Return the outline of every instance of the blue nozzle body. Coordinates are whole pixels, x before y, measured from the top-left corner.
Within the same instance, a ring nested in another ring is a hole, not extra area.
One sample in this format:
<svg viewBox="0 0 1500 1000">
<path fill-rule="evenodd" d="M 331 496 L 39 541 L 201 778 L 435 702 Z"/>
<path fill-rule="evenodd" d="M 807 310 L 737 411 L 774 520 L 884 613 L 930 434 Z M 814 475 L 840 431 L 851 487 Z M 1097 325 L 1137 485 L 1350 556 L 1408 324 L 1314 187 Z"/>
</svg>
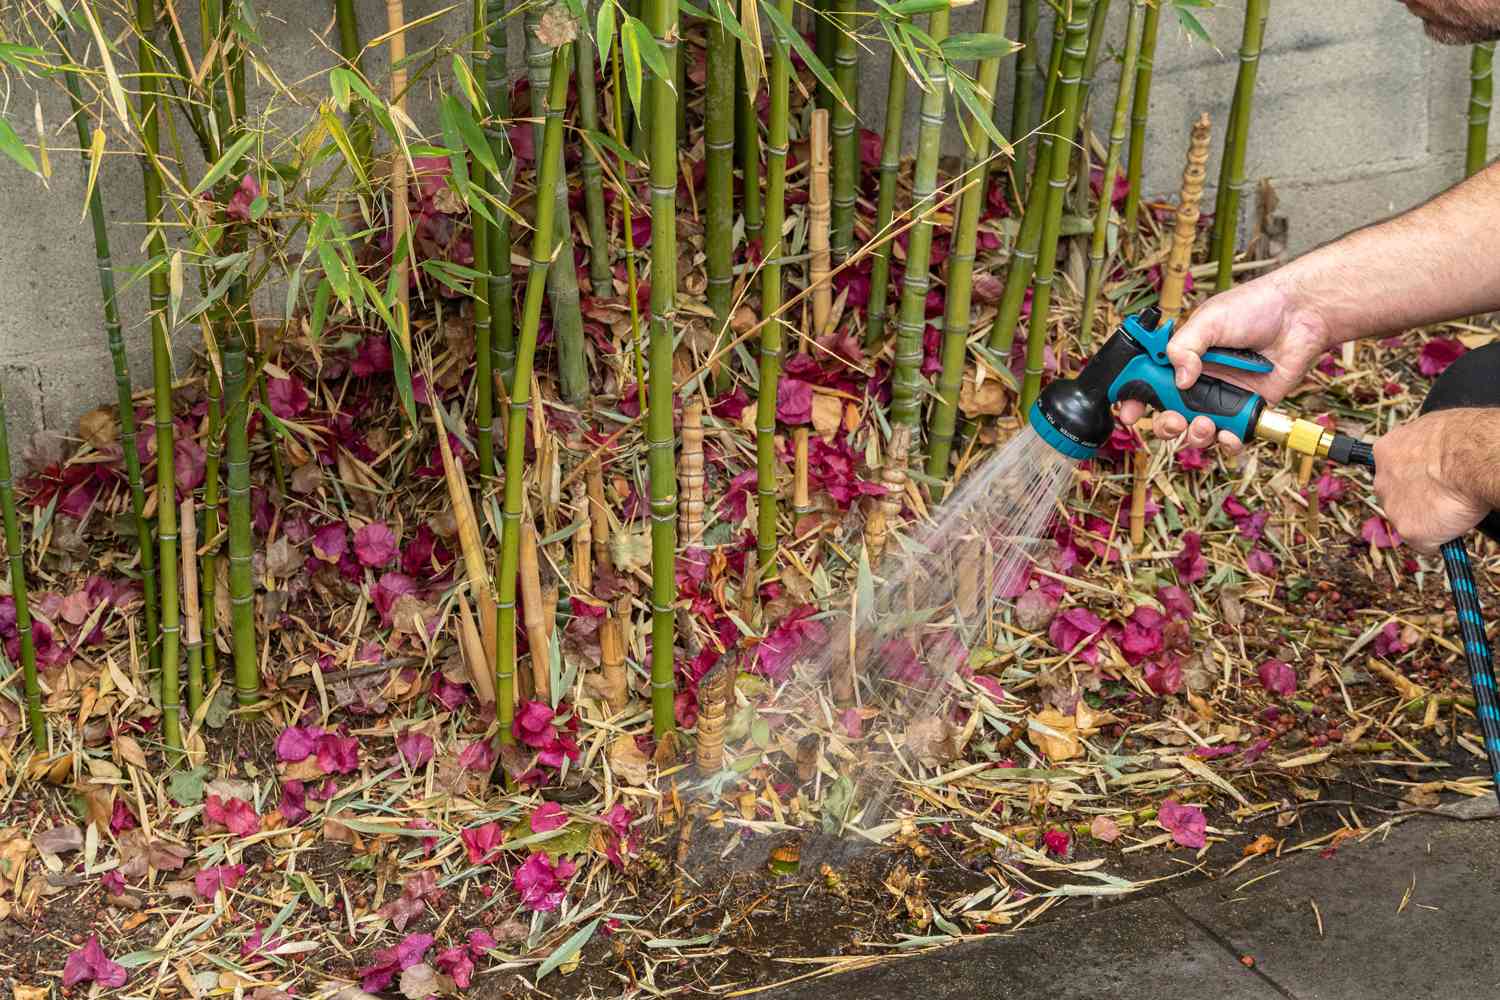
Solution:
<svg viewBox="0 0 1500 1000">
<path fill-rule="evenodd" d="M 1248 440 L 1265 403 L 1252 391 L 1205 374 L 1190 388 L 1179 391 L 1166 349 L 1175 325 L 1172 321 L 1160 322 L 1155 307 L 1126 318 L 1119 329 L 1102 346 L 1076 378 L 1056 381 L 1045 389 L 1027 416 L 1032 428 L 1058 451 L 1074 459 L 1088 459 L 1106 442 L 1114 427 L 1111 405 L 1125 399 L 1141 401 L 1154 409 L 1179 413 L 1189 420 L 1206 415 L 1219 428 Z M 1205 353 L 1203 361 L 1246 372 L 1262 373 L 1272 371 L 1272 362 L 1253 352 L 1216 348 Z"/>
</svg>

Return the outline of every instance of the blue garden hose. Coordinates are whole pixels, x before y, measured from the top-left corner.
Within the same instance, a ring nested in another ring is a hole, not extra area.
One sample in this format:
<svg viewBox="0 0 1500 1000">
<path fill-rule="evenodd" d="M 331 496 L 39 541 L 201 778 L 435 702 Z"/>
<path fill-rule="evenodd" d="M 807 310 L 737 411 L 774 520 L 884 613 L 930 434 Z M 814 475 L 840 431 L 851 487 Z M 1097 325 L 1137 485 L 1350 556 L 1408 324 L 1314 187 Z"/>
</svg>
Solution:
<svg viewBox="0 0 1500 1000">
<path fill-rule="evenodd" d="M 1500 800 L 1500 693 L 1496 683 L 1491 645 L 1487 636 L 1469 555 L 1462 539 L 1455 539 L 1441 546 L 1441 553 L 1457 613 L 1465 657 L 1476 702 L 1476 708 L 1497 797 Z M 1373 471 L 1375 467 L 1372 445 L 1354 440 L 1348 446 L 1347 464 L 1363 466 Z M 1338 442 L 1333 449 L 1335 454 L 1342 450 Z"/>
</svg>

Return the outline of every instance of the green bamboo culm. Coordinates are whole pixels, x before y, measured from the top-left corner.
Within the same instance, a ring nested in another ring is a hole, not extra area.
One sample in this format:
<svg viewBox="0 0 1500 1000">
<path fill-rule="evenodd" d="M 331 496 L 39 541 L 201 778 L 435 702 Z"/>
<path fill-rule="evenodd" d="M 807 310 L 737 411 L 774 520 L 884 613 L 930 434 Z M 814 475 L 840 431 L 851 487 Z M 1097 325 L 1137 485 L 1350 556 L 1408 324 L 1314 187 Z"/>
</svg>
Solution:
<svg viewBox="0 0 1500 1000">
<path fill-rule="evenodd" d="M 362 70 L 363 49 L 360 39 L 355 0 L 335 0 L 335 19 L 339 37 L 339 50 L 341 56 L 351 69 Z M 371 158 L 373 137 L 369 115 L 358 105 L 351 103 L 350 112 L 350 139 L 361 167 L 368 168 Z"/>
<path fill-rule="evenodd" d="M 613 293 L 613 287 L 601 165 L 592 141 L 583 141 L 581 145 L 581 174 L 584 198 L 585 217 L 590 244 L 589 270 L 592 293 L 597 298 L 609 298 Z M 587 28 L 589 19 L 586 15 L 580 41 L 575 45 L 579 127 L 587 133 L 597 133 L 599 129 L 594 40 Z"/>
<path fill-rule="evenodd" d="M 893 219 L 897 183 L 901 159 L 902 136 L 909 79 L 905 66 L 893 46 L 890 57 L 886 95 L 886 111 L 883 131 L 874 237 L 877 242 L 872 262 L 870 291 L 867 307 L 865 347 L 874 349 L 882 342 L 885 330 L 892 250 L 890 227 Z"/>
<path fill-rule="evenodd" d="M 650 174 L 652 227 L 650 315 L 648 341 L 648 408 L 646 429 L 651 517 L 652 643 L 650 672 L 653 731 L 659 741 L 675 732 L 675 688 L 674 675 L 676 534 L 677 508 L 673 416 L 673 365 L 677 248 L 676 231 L 678 94 L 669 81 L 653 75 L 645 94 L 650 112 Z M 679 60 L 679 17 L 677 0 L 646 0 L 644 21 L 671 66 Z"/>
<path fill-rule="evenodd" d="M 549 297 L 558 369 L 558 388 L 562 399 L 570 405 L 582 404 L 588 397 L 589 389 L 584 336 L 570 215 L 566 175 L 560 170 L 553 190 L 555 237 L 558 266 L 548 269 Z M 540 151 L 544 132 L 542 106 L 547 90 L 552 50 L 538 40 L 536 34 L 544 8 L 538 4 L 528 8 L 525 20 L 527 35 L 526 58 L 530 83 L 531 113 L 534 120 L 534 148 Z M 544 194 L 539 187 L 537 202 Z"/>
<path fill-rule="evenodd" d="M 1041 0 L 1020 0 L 1018 19 L 1018 42 L 1022 47 L 1016 56 L 1010 134 L 1014 147 L 1013 162 L 1024 168 L 1030 135 L 1037 126 L 1038 115 L 1036 85 L 1039 68 L 1037 47 L 1039 36 Z"/>
<path fill-rule="evenodd" d="M 1102 185 L 1092 234 L 1079 338 L 1086 348 L 1092 343 L 1092 330 L 1104 274 L 1105 254 L 1115 181 L 1120 169 L 1123 147 L 1126 137 L 1140 51 L 1147 0 L 1131 0 L 1125 43 L 1106 159 L 1102 175 Z"/>
<path fill-rule="evenodd" d="M 154 43 L 156 23 L 155 0 L 136 0 L 141 131 L 145 154 L 142 162 L 145 218 L 148 229 L 147 247 L 152 266 L 149 278 L 149 289 L 153 355 L 154 409 L 157 472 L 158 566 L 160 577 L 160 689 L 164 743 L 174 756 L 182 751 L 179 684 L 180 618 L 178 583 L 178 542 L 172 394 L 173 365 L 168 324 L 167 248 L 163 232 L 162 182 L 158 167 L 160 124 L 164 109 L 160 101 L 161 79 L 157 67 Z"/>
<path fill-rule="evenodd" d="M 5 409 L 4 384 L 0 379 L 0 513 L 3 517 L 4 534 L 10 573 L 10 590 L 15 606 L 15 620 L 19 638 L 25 701 L 33 745 L 39 751 L 47 750 L 48 738 L 37 671 L 25 569 L 24 552 L 15 502 Z"/>
<path fill-rule="evenodd" d="M 1086 215 L 1089 205 L 1091 166 L 1091 142 L 1090 97 L 1094 78 L 1104 47 L 1103 41 L 1108 18 L 1110 0 L 1096 0 L 1089 27 L 1088 42 L 1079 87 L 1079 105 L 1078 156 L 1079 168 L 1074 174 L 1074 204 L 1079 215 Z"/>
<path fill-rule="evenodd" d="M 1491 41 L 1477 44 L 1472 47 L 1470 69 L 1471 89 L 1468 110 L 1468 131 L 1466 161 L 1466 176 L 1472 176 L 1481 170 L 1488 160 L 1488 136 L 1492 105 L 1493 87 L 1493 65 L 1495 42 Z"/>
<path fill-rule="evenodd" d="M 1052 144 L 1046 211 L 1033 282 L 1034 291 L 1021 399 L 1021 412 L 1027 412 L 1040 391 L 1040 379 L 1049 320 L 1052 285 L 1056 268 L 1056 257 L 1071 160 L 1071 144 L 1060 139 Z M 1073 0 L 1071 15 L 1067 23 L 1058 87 L 1058 97 L 1061 111 L 1056 133 L 1059 137 L 1073 136 L 1078 128 L 1080 79 L 1093 0 Z"/>
<path fill-rule="evenodd" d="M 511 113 L 511 92 L 507 54 L 508 46 L 505 0 L 487 0 L 488 56 L 485 84 L 489 116 L 483 128 L 501 176 L 486 176 L 486 191 L 499 201 L 508 194 L 514 170 L 514 162 L 506 125 Z M 508 380 L 514 366 L 515 348 L 512 270 L 511 266 L 512 222 L 509 213 L 496 210 L 496 224 L 487 238 L 490 334 L 490 364 L 492 377 Z"/>
<path fill-rule="evenodd" d="M 707 261 L 707 298 L 713 317 L 716 353 L 725 340 L 732 307 L 733 291 L 733 229 L 734 219 L 733 180 L 735 141 L 735 62 L 738 43 L 732 34 L 716 20 L 709 18 L 705 26 L 707 36 L 704 117 L 704 136 L 707 176 L 705 249 Z M 731 368 L 728 358 L 719 359 L 715 383 L 719 390 L 727 389 L 731 380 Z"/>
<path fill-rule="evenodd" d="M 947 479 L 958 414 L 958 404 L 971 325 L 972 276 L 976 254 L 979 223 L 986 199 L 985 179 L 991 141 L 986 129 L 975 127 L 977 138 L 960 181 L 969 184 L 960 197 L 953 246 L 949 259 L 938 397 L 931 419 L 927 471 L 931 477 L 942 482 Z M 980 29 L 983 34 L 1003 34 L 1008 9 L 1008 0 L 986 0 Z M 1000 56 L 979 60 L 975 79 L 981 94 L 994 95 L 1000 72 Z M 940 499 L 945 487 L 935 486 L 934 501 Z M 993 107 L 985 112 L 993 118 Z"/>
<path fill-rule="evenodd" d="M 895 353 L 893 362 L 891 423 L 917 427 L 925 383 L 920 371 L 923 355 L 923 335 L 926 324 L 926 299 L 931 280 L 930 263 L 938 167 L 948 85 L 945 58 L 939 50 L 928 55 L 927 66 L 928 83 L 920 105 L 918 146 L 913 176 L 912 205 L 913 221 L 910 229 L 899 310 Z M 926 33 L 939 46 L 948 35 L 950 12 L 946 6 L 930 14 Z"/>
<path fill-rule="evenodd" d="M 507 427 L 497 607 L 496 680 L 498 736 L 502 744 L 513 743 L 512 723 L 514 718 L 516 653 L 516 599 L 520 533 L 524 494 L 524 460 L 533 366 L 544 297 L 547 293 L 547 273 L 553 256 L 554 198 L 537 197 L 530 260 Z M 552 49 L 548 85 L 542 93 L 544 121 L 542 142 L 538 144 L 537 192 L 551 191 L 562 174 L 563 120 L 571 62 L 568 44 Z"/>
<path fill-rule="evenodd" d="M 221 437 L 223 430 L 222 401 L 222 387 L 219 374 L 210 363 L 205 378 L 207 401 L 207 417 L 205 451 L 205 477 L 203 501 L 199 512 L 200 528 L 197 539 L 202 550 L 199 576 L 202 617 L 204 683 L 211 688 L 217 677 L 216 621 L 217 551 L 213 543 L 221 528 L 220 511 Z"/>
<path fill-rule="evenodd" d="M 250 381 L 247 374 L 244 334 L 235 323 L 221 348 L 224 366 L 226 507 L 228 523 L 228 573 L 231 638 L 236 693 L 239 703 L 247 708 L 259 701 L 259 680 L 255 620 L 249 435 L 248 430 Z"/>
<path fill-rule="evenodd" d="M 763 578 L 773 572 L 777 555 L 778 487 L 775 446 L 777 397 L 784 345 L 784 325 L 780 317 L 783 303 L 782 268 L 787 155 L 789 136 L 790 41 L 776 26 L 774 30 L 773 57 L 769 73 L 770 100 L 767 147 L 767 180 L 765 196 L 765 251 L 762 277 L 758 393 L 756 419 L 757 465 L 757 565 Z M 789 23 L 792 9 L 792 0 L 779 0 L 779 8 Z"/>
<path fill-rule="evenodd" d="M 830 115 L 832 191 L 830 247 L 835 266 L 847 259 L 854 249 L 854 231 L 856 200 L 859 177 L 859 147 L 857 129 L 858 47 L 855 19 L 855 0 L 833 0 L 832 21 L 834 58 L 833 75 L 843 100 L 834 99 Z"/>
<path fill-rule="evenodd" d="M 1246 184 L 1244 173 L 1254 93 L 1270 0 L 1248 0 L 1239 58 L 1240 64 L 1231 113 L 1231 128 L 1227 138 L 1219 182 L 1220 197 L 1215 220 L 1217 239 L 1213 246 L 1214 256 L 1217 261 L 1216 292 L 1227 290 L 1233 283 L 1233 265 L 1237 242 L 1237 218 L 1240 201 Z"/>
<path fill-rule="evenodd" d="M 475 365 L 473 379 L 476 425 L 476 445 L 479 473 L 483 490 L 493 482 L 495 471 L 493 436 L 494 410 L 493 346 L 490 298 L 493 284 L 488 272 L 491 265 L 490 240 L 496 238 L 495 228 L 480 212 L 470 209 L 474 267 L 479 273 L 474 280 L 473 300 L 475 340 Z M 474 110 L 478 121 L 488 122 L 488 43 L 487 22 L 489 3 L 485 0 L 473 0 L 469 68 L 474 81 L 477 105 Z M 500 186 L 491 178 L 489 169 L 476 156 L 470 167 L 480 188 L 487 194 Z M 491 215 L 502 215 L 498 208 L 487 206 Z"/>
<path fill-rule="evenodd" d="M 96 264 L 103 305 L 103 322 L 114 374 L 122 451 L 131 495 L 131 505 L 142 577 L 144 626 L 147 636 L 156 637 L 159 628 L 158 589 L 155 552 L 149 523 L 145 514 L 146 500 L 136 440 L 137 429 L 129 364 L 119 315 L 111 252 L 101 190 L 97 184 L 90 193 L 88 207 L 94 241 Z M 86 179 L 91 169 L 92 144 L 76 72 L 66 72 L 65 79 L 82 156 L 81 166 Z M 57 27 L 69 65 L 76 64 L 71 52 L 70 29 L 60 21 Z M 159 667 L 160 648 L 153 643 L 149 650 L 152 667 Z"/>
<path fill-rule="evenodd" d="M 1054 112 L 1056 88 L 1060 73 L 1065 43 L 1066 18 L 1058 14 L 1054 7 L 1053 32 L 1044 84 L 1042 107 L 1045 113 L 1041 123 L 1048 126 L 1050 131 L 1055 131 Z"/>
<path fill-rule="evenodd" d="M 737 45 L 736 60 L 735 132 L 736 157 L 741 169 L 743 209 L 746 242 L 750 243 L 762 239 L 764 226 L 761 181 L 759 122 L 755 106 L 755 95 L 749 92 L 742 47 Z"/>
<path fill-rule="evenodd" d="M 1150 0 L 1145 13 L 1141 49 L 1137 64 L 1134 95 L 1132 101 L 1131 124 L 1127 173 L 1127 194 L 1124 209 L 1125 243 L 1133 251 L 1137 248 L 1145 147 L 1145 131 L 1149 116 L 1149 103 L 1162 0 Z"/>
<path fill-rule="evenodd" d="M 837 6 L 841 0 L 812 0 L 808 5 L 809 14 L 814 30 L 814 54 L 825 67 L 832 65 L 834 60 L 835 38 L 838 30 L 837 23 Z M 820 80 L 816 86 L 815 99 L 816 107 L 831 111 L 834 101 L 832 94 Z"/>
</svg>

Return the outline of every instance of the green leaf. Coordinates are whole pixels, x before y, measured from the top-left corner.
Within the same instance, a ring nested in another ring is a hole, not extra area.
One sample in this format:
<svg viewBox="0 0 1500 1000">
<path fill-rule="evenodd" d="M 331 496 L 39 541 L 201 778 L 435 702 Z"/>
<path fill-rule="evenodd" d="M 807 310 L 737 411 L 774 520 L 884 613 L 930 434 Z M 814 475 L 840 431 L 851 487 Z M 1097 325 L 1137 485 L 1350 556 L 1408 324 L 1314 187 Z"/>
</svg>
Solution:
<svg viewBox="0 0 1500 1000">
<path fill-rule="evenodd" d="M 589 923 L 578 930 L 559 946 L 539 967 L 536 978 L 538 983 L 545 977 L 574 958 L 591 939 L 603 916 L 595 918 Z"/>
<path fill-rule="evenodd" d="M 1194 0 L 1174 0 L 1173 7 L 1175 13 L 1182 28 L 1191 35 L 1211 45 L 1212 39 L 1204 26 L 1197 16 L 1189 8 L 1211 6 Z"/>
<path fill-rule="evenodd" d="M 410 361 L 397 333 L 393 330 L 390 339 L 394 373 L 394 379 L 403 408 L 412 427 L 420 427 L 415 408 L 414 391 L 411 374 Z"/>
<path fill-rule="evenodd" d="M 253 145 L 257 138 L 257 133 L 248 133 L 239 138 L 232 146 L 221 155 L 190 193 L 193 198 L 201 195 L 226 175 L 239 161 L 247 150 Z"/>
<path fill-rule="evenodd" d="M 331 290 L 331 284 L 326 277 L 319 282 L 315 292 L 310 321 L 310 337 L 315 342 L 319 340 L 326 321 Z"/>
<path fill-rule="evenodd" d="M 608 65 L 609 55 L 616 31 L 616 8 L 614 0 L 604 0 L 596 16 L 595 37 L 598 45 L 599 63 L 602 67 Z"/>
<path fill-rule="evenodd" d="M 930 14 L 946 8 L 950 7 L 950 0 L 899 0 L 899 2 L 881 5 L 901 16 L 910 17 Z"/>
<path fill-rule="evenodd" d="M 190 770 L 176 772 L 169 781 L 169 795 L 181 805 L 189 807 L 196 805 L 203 800 L 205 792 L 205 777 L 208 772 L 207 767 L 197 767 Z"/>
<path fill-rule="evenodd" d="M 940 48 L 945 57 L 951 60 L 985 59 L 1005 57 L 1019 50 L 1022 46 L 999 34 L 977 33 L 960 33 L 948 36 L 940 43 Z"/>
<path fill-rule="evenodd" d="M 14 130 L 4 118 L 0 118 L 0 150 L 29 172 L 39 175 L 39 170 L 35 161 L 30 152 Z"/>
<path fill-rule="evenodd" d="M 466 146 L 477 162 L 492 176 L 498 176 L 501 172 L 493 156 L 488 140 L 468 109 L 450 95 L 444 99 L 444 108 L 448 109 L 453 123 Z"/>
<path fill-rule="evenodd" d="M 612 152 L 622 161 L 628 164 L 639 166 L 643 165 L 643 161 L 638 158 L 632 151 L 608 135 L 597 131 L 589 130 L 586 134 L 586 138 L 597 146 L 601 146 Z"/>
<path fill-rule="evenodd" d="M 335 103 L 341 111 L 347 113 L 349 109 L 351 98 L 351 90 L 350 77 L 354 76 L 351 71 L 343 67 L 336 67 L 330 71 L 329 79 L 331 92 Z"/>
<path fill-rule="evenodd" d="M 761 10 L 772 23 L 774 29 L 773 34 L 777 41 L 779 47 L 783 47 L 788 39 L 796 52 L 837 103 L 847 105 L 847 101 L 828 70 L 818 58 L 799 31 L 794 28 L 774 5 L 763 0 Z"/>
<path fill-rule="evenodd" d="M 655 38 L 643 22 L 634 17 L 627 17 L 626 26 L 627 32 L 634 36 L 638 50 L 653 73 L 659 78 L 670 83 L 674 83 L 675 78 Z"/>
<path fill-rule="evenodd" d="M 992 115 L 978 96 L 977 89 L 971 80 L 959 74 L 949 75 L 950 87 L 958 99 L 968 110 L 973 120 L 978 123 L 993 144 L 1002 149 L 1008 148 L 1009 144 L 995 123 Z M 970 137 L 965 127 L 965 138 L 971 149 L 980 145 Z"/>
<path fill-rule="evenodd" d="M 627 18 L 626 30 L 621 33 L 621 45 L 628 93 L 635 113 L 639 119 L 642 109 L 643 70 L 636 32 L 630 28 L 634 18 Z"/>
</svg>

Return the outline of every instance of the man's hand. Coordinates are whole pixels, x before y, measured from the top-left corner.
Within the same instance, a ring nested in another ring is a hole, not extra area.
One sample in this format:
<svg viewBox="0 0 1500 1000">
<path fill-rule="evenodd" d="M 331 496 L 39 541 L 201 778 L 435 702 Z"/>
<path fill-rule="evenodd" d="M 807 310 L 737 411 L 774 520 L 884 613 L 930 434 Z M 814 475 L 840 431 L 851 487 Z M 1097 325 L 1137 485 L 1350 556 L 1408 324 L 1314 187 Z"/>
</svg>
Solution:
<svg viewBox="0 0 1500 1000">
<path fill-rule="evenodd" d="M 1500 442 L 1500 409 L 1453 409 L 1430 413 L 1397 427 L 1374 443 L 1376 467 L 1375 492 L 1387 518 L 1406 542 L 1419 551 L 1430 553 L 1476 526 L 1495 505 L 1498 455 L 1492 448 Z"/>
<path fill-rule="evenodd" d="M 1202 355 L 1215 346 L 1257 350 L 1275 365 L 1274 371 L 1262 375 L 1233 371 L 1226 378 L 1253 390 L 1274 405 L 1294 389 L 1323 352 L 1334 342 L 1314 305 L 1301 301 L 1295 289 L 1294 265 L 1208 299 L 1171 338 L 1166 351 L 1176 371 L 1176 385 L 1182 390 L 1192 385 L 1203 371 Z M 1230 451 L 1240 448 L 1240 439 L 1228 432 L 1219 432 L 1207 417 L 1196 418 L 1190 427 L 1180 414 L 1166 412 L 1154 418 L 1153 427 L 1158 436 L 1172 438 L 1187 430 L 1186 447 L 1204 448 L 1216 440 Z M 1123 423 L 1132 424 L 1146 412 L 1143 404 L 1129 400 L 1121 405 L 1120 416 Z"/>
</svg>

